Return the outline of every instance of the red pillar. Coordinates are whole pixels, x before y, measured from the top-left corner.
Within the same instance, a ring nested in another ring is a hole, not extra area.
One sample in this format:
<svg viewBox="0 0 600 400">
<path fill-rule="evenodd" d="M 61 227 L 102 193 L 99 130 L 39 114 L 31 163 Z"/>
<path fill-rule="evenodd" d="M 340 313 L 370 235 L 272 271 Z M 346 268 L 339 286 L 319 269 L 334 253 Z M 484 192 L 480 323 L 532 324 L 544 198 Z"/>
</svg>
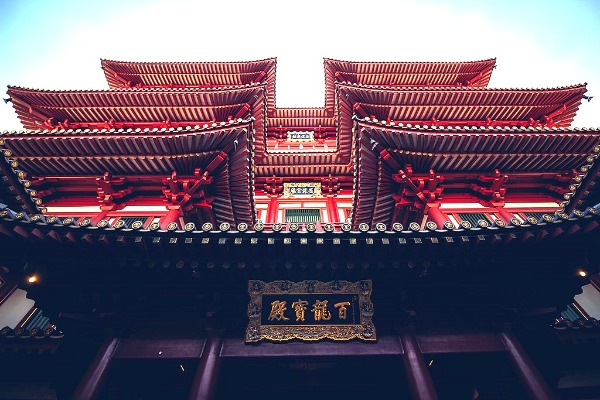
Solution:
<svg viewBox="0 0 600 400">
<path fill-rule="evenodd" d="M 340 222 L 339 217 L 337 206 L 333 196 L 328 196 L 326 205 L 327 211 L 329 215 L 329 219 L 331 223 L 338 223 Z"/>
<path fill-rule="evenodd" d="M 106 341 L 99 350 L 92 364 L 89 368 L 77 387 L 72 398 L 74 400 L 91 400 L 97 398 L 101 392 L 103 382 L 106 378 L 109 366 L 113 355 L 118 345 L 119 339 L 113 338 Z"/>
<path fill-rule="evenodd" d="M 495 207 L 496 210 L 500 216 L 506 223 L 510 223 L 512 218 L 514 218 L 514 216 L 513 214 L 508 212 L 507 210 L 502 207 Z"/>
<path fill-rule="evenodd" d="M 540 400 L 556 400 L 558 398 L 552 391 L 543 378 L 531 359 L 528 356 L 517 339 L 512 333 L 504 332 L 499 335 L 504 343 L 516 370 L 531 399 Z"/>
<path fill-rule="evenodd" d="M 449 219 L 446 214 L 443 213 L 439 208 L 439 206 L 429 206 L 428 213 L 429 219 L 430 219 L 436 223 L 439 229 L 443 229 L 444 227 L 444 223 L 448 221 L 449 221 Z"/>
<path fill-rule="evenodd" d="M 91 219 L 91 224 L 95 226 L 98 222 L 105 218 L 110 211 L 115 211 L 117 208 L 117 206 L 113 204 L 114 205 L 101 205 L 101 211 L 93 217 Z"/>
<path fill-rule="evenodd" d="M 404 353 L 404 366 L 412 399 L 417 400 L 435 400 L 438 398 L 427 366 L 424 360 L 416 339 L 414 335 L 404 334 L 400 338 Z"/>
<path fill-rule="evenodd" d="M 221 347 L 222 347 L 222 338 L 208 338 L 206 342 L 194 381 L 191 389 L 189 400 L 209 400 L 213 399 L 216 391 L 219 364 Z"/>
<path fill-rule="evenodd" d="M 165 230 L 166 230 L 169 223 L 178 221 L 179 217 L 182 215 L 180 206 L 174 206 L 176 207 L 169 208 L 169 210 L 166 215 L 161 218 L 159 223 L 160 225 L 160 229 Z"/>
<path fill-rule="evenodd" d="M 91 224 L 95 226 L 96 224 L 107 216 L 108 212 L 108 210 L 101 210 L 101 212 L 100 212 L 93 217 L 91 219 Z"/>
<path fill-rule="evenodd" d="M 277 221 L 279 204 L 278 201 L 279 196 L 271 196 L 270 199 L 267 209 L 266 223 L 276 223 Z"/>
</svg>

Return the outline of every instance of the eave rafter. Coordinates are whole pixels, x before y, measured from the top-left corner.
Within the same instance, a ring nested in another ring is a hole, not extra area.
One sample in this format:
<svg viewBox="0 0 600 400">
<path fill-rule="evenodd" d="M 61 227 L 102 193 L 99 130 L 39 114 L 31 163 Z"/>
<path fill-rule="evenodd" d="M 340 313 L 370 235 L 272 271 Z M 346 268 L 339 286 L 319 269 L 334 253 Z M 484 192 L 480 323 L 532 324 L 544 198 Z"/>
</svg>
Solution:
<svg viewBox="0 0 600 400">
<path fill-rule="evenodd" d="M 174 128 L 187 126 L 221 124 L 241 118 L 250 118 L 255 108 L 259 108 L 265 102 L 264 93 L 265 89 L 264 84 L 252 84 L 244 87 L 206 90 L 195 89 L 146 89 L 99 91 L 43 91 L 10 87 L 8 92 L 18 117 L 27 129 L 82 129 L 163 128 Z"/>
<path fill-rule="evenodd" d="M 495 59 L 465 62 L 353 62 L 330 59 L 324 59 L 325 71 L 325 105 L 328 110 L 333 111 L 335 104 L 335 86 L 339 83 L 349 83 L 363 86 L 394 87 L 398 88 L 405 87 L 437 87 L 466 86 L 483 87 L 487 86 L 496 63 Z"/>
<path fill-rule="evenodd" d="M 266 87 L 268 112 L 272 113 L 275 109 L 275 83 L 276 57 L 262 60 L 238 62 L 132 62 L 108 60 L 101 60 L 101 65 L 104 71 L 110 89 L 131 88 L 156 88 L 171 89 L 184 88 L 207 89 L 241 87 L 254 84 L 261 84 Z"/>
<path fill-rule="evenodd" d="M 591 168 L 588 164 L 594 157 L 589 154 L 598 150 L 598 136 L 593 132 L 550 131 L 543 133 L 537 130 L 507 134 L 485 133 L 469 133 L 467 129 L 438 130 L 403 127 L 386 126 L 358 120 L 356 128 L 360 138 L 357 166 L 358 170 L 355 200 L 354 224 L 383 222 L 398 221 L 404 223 L 408 213 L 431 214 L 438 227 L 447 221 L 439 211 L 440 200 L 447 202 L 479 202 L 482 207 L 503 207 L 505 201 L 518 202 L 535 201 L 553 203 L 558 207 L 576 190 L 573 180 L 580 179 L 579 167 Z"/>
<path fill-rule="evenodd" d="M 338 102 L 346 102 L 359 119 L 369 119 L 389 123 L 399 123 L 442 127 L 455 125 L 491 127 L 500 126 L 531 127 L 568 127 L 574 118 L 586 90 L 585 85 L 580 85 L 551 89 L 525 89 L 513 90 L 470 88 L 459 89 L 443 88 L 436 89 L 428 88 L 401 88 L 397 89 L 365 87 L 355 85 L 337 84 Z"/>
</svg>

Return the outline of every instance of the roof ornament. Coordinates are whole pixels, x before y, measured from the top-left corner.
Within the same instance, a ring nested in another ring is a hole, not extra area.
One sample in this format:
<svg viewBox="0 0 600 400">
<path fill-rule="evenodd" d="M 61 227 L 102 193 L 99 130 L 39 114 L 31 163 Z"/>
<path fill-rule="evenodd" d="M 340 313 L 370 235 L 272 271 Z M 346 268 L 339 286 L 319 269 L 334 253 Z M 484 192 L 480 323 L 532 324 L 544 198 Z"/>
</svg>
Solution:
<svg viewBox="0 0 600 400">
<path fill-rule="evenodd" d="M 371 150 L 374 151 L 375 149 L 379 144 L 378 142 L 371 138 L 370 141 L 371 146 Z"/>
<path fill-rule="evenodd" d="M 594 96 L 588 96 L 584 95 L 583 98 L 583 99 L 587 100 L 588 104 L 591 101 Z M 6 103 L 6 100 L 5 101 Z"/>
<path fill-rule="evenodd" d="M 4 103 L 7 104 L 10 102 L 12 102 L 12 100 L 9 96 L 9 98 L 3 98 Z"/>
</svg>

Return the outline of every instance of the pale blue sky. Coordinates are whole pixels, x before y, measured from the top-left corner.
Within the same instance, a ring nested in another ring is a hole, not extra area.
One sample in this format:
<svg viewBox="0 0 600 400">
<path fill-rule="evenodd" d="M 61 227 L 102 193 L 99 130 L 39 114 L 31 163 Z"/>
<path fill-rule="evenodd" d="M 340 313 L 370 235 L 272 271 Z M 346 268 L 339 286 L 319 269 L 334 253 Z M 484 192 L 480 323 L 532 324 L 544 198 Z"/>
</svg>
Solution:
<svg viewBox="0 0 600 400">
<path fill-rule="evenodd" d="M 324 98 L 323 57 L 357 61 L 466 61 L 497 57 L 497 66 L 489 86 L 500 88 L 544 88 L 588 82 L 588 95 L 596 97 L 590 102 L 583 102 L 573 126 L 600 127 L 600 0 L 557 0 L 447 1 L 421 0 L 417 1 L 351 0 L 345 1 L 305 0 L 293 3 L 286 1 L 187 1 L 183 0 L 149 1 L 0 0 L 0 96 L 5 98 L 6 85 L 48 89 L 107 89 L 100 65 L 101 58 L 129 61 L 238 61 L 277 57 L 277 106 L 322 106 Z M 10 104 L 0 103 L 0 130 L 21 129 Z"/>
</svg>

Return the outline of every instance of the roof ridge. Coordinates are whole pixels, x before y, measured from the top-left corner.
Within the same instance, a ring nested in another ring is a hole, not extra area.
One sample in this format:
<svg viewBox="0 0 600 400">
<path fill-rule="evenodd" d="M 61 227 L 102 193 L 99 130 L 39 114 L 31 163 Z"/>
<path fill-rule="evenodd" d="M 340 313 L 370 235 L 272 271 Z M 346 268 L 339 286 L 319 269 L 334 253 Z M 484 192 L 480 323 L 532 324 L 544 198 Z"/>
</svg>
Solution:
<svg viewBox="0 0 600 400">
<path fill-rule="evenodd" d="M 189 65 L 196 64 L 233 64 L 252 63 L 256 63 L 272 61 L 277 62 L 277 57 L 272 57 L 256 60 L 251 60 L 229 61 L 126 61 L 110 59 L 106 59 L 100 58 L 101 64 L 106 63 L 133 64 L 146 64 L 144 65 L 153 64 L 185 64 Z"/>
<path fill-rule="evenodd" d="M 438 126 L 426 124 L 415 124 L 399 122 L 388 122 L 384 120 L 374 120 L 369 117 L 362 118 L 353 116 L 353 119 L 365 123 L 378 126 L 392 128 L 401 128 L 407 130 L 421 131 L 425 130 L 430 131 L 454 131 L 461 130 L 466 131 L 494 133 L 501 131 L 505 131 L 512 134 L 521 132 L 530 133 L 537 133 L 553 131 L 554 132 L 558 131 L 566 133 L 587 132 L 593 133 L 600 132 L 600 127 L 593 128 L 579 127 L 550 127 L 546 126 L 540 127 L 500 126 L 478 126 L 452 125 Z"/>
<path fill-rule="evenodd" d="M 337 59 L 324 57 L 324 61 L 325 63 L 329 61 L 338 62 L 350 63 L 355 64 L 457 64 L 480 63 L 489 62 L 493 61 L 496 62 L 496 57 L 492 58 L 478 60 L 456 61 L 353 61 Z"/>
<path fill-rule="evenodd" d="M 114 134 L 119 133 L 128 134 L 132 133 L 139 134 L 157 133 L 158 134 L 180 132 L 187 132 L 211 130 L 210 129 L 231 127 L 254 121 L 254 118 L 246 119 L 239 118 L 236 120 L 224 121 L 217 123 L 198 125 L 191 125 L 167 128 L 133 128 L 101 129 L 97 128 L 91 129 L 87 128 L 69 129 L 63 129 L 59 128 L 51 129 L 26 129 L 6 131 L 0 132 L 0 137 L 14 135 L 28 135 L 51 134 L 76 134 L 81 133 L 90 134 L 94 133 L 109 134 Z"/>
<path fill-rule="evenodd" d="M 563 90 L 587 87 L 587 82 L 563 86 L 530 88 L 495 88 L 471 86 L 398 86 L 392 87 L 385 85 L 370 85 L 348 82 L 337 82 L 333 83 L 337 86 L 354 87 L 368 89 L 373 89 L 391 91 L 462 91 L 480 91 L 484 92 L 505 91 L 536 91 Z"/>
<path fill-rule="evenodd" d="M 254 82 L 249 84 L 239 85 L 232 85 L 206 88 L 196 87 L 175 87 L 171 88 L 157 87 L 141 87 L 110 89 L 66 89 L 62 90 L 48 89 L 43 89 L 9 85 L 7 86 L 8 90 L 16 90 L 40 93 L 118 93 L 141 92 L 204 92 L 249 89 L 268 86 L 266 82 Z"/>
</svg>

